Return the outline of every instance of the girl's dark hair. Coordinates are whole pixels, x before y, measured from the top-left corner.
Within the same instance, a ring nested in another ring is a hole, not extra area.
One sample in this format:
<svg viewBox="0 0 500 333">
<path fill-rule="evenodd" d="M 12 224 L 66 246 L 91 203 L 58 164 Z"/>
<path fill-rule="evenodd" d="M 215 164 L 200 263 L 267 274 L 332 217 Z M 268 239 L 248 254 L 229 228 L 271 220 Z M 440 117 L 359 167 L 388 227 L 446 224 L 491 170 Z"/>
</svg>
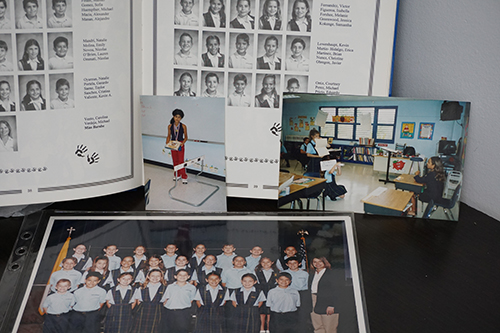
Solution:
<svg viewBox="0 0 500 333">
<path fill-rule="evenodd" d="M 161 270 L 163 272 L 166 270 L 164 266 L 163 261 L 160 255 L 154 254 L 150 256 L 146 262 L 145 269 L 144 267 L 144 272 L 147 273 L 149 272 L 150 266 L 149 261 L 153 258 L 158 259 L 159 261 L 159 266 L 158 264 L 159 270 Z"/>
<path fill-rule="evenodd" d="M 28 48 L 34 45 L 38 47 L 38 51 L 37 60 L 41 63 L 39 64 L 44 64 L 44 62 L 41 56 L 42 51 L 38 42 L 36 39 L 30 39 L 28 40 L 27 40 L 24 47 L 24 51 L 22 57 L 22 61 L 27 62 L 29 59 L 28 53 L 27 52 Z"/>
<path fill-rule="evenodd" d="M 436 173 L 435 178 L 438 181 L 444 182 L 446 179 L 446 174 L 445 174 L 443 162 L 441 160 L 438 156 L 435 156 L 430 158 L 431 161 L 434 166 L 434 172 Z"/>
<path fill-rule="evenodd" d="M 291 86 L 291 85 L 295 83 L 296 84 L 300 87 L 300 86 L 299 82 L 297 78 L 290 78 L 287 82 L 287 88 L 288 90 Z"/>
<path fill-rule="evenodd" d="M 172 124 L 174 124 L 174 119 L 173 117 L 177 115 L 180 115 L 182 119 L 183 117 L 184 119 L 184 112 L 180 109 L 176 109 L 172 111 L 172 118 L 170 122 Z"/>
<path fill-rule="evenodd" d="M 225 6 L 224 1 L 221 0 L 222 6 L 220 11 L 219 12 L 220 17 L 221 21 L 221 22 L 225 22 L 226 20 L 225 10 Z M 209 3 L 210 3 L 214 0 L 210 0 Z M 210 9 L 207 11 L 210 12 Z"/>
<path fill-rule="evenodd" d="M 272 263 L 272 260 L 270 258 L 266 257 L 261 257 L 258 264 L 255 268 L 255 272 L 262 271 L 263 267 L 262 266 L 262 261 L 265 259 L 267 259 L 271 261 Z M 271 267 L 271 268 L 275 273 L 279 273 L 279 271 L 276 266 L 274 262 Z"/>
<path fill-rule="evenodd" d="M 317 134 L 319 135 L 320 134 L 318 130 L 314 129 L 311 129 L 309 133 L 309 137 L 311 141 L 314 135 L 315 136 Z"/>
</svg>

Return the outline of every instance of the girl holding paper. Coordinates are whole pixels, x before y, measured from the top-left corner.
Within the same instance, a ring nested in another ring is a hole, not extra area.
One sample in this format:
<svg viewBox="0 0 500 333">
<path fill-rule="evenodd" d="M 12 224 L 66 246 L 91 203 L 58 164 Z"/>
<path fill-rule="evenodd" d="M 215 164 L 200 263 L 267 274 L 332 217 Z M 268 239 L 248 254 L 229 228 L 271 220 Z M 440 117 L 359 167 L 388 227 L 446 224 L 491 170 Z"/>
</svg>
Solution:
<svg viewBox="0 0 500 333">
<path fill-rule="evenodd" d="M 167 129 L 167 134 L 166 145 L 168 145 L 170 141 L 176 141 L 180 142 L 179 150 L 171 150 L 171 153 L 174 167 L 179 164 L 184 163 L 184 145 L 188 138 L 187 133 L 187 129 L 186 125 L 181 123 L 181 120 L 184 116 L 184 112 L 179 109 L 175 109 L 172 113 L 173 116 Z M 184 167 L 176 173 L 174 171 L 174 182 L 177 175 L 177 179 L 182 178 L 182 183 L 187 185 L 187 175 Z"/>
<path fill-rule="evenodd" d="M 307 171 L 309 173 L 313 172 L 314 173 L 320 173 L 320 165 L 321 157 L 318 153 L 315 147 L 318 139 L 320 138 L 320 134 L 318 130 L 314 129 L 312 129 L 309 134 L 310 141 L 307 145 L 307 150 L 306 151 L 307 155 L 310 159 L 308 164 Z M 329 145 L 326 146 L 329 147 Z"/>
</svg>

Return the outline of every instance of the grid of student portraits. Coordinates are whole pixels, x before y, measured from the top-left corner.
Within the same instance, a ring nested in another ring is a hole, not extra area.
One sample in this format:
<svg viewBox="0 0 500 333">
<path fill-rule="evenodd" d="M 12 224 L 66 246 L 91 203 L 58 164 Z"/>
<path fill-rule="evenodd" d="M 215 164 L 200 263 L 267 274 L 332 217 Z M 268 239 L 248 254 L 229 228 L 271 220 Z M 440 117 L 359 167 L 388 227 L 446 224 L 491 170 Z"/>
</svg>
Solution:
<svg viewBox="0 0 500 333">
<path fill-rule="evenodd" d="M 22 125 L 19 120 L 18 112 L 70 109 L 75 107 L 73 89 L 73 68 L 72 21 L 71 17 L 72 7 L 72 0 L 0 0 L 0 151 L 18 151 L 17 127 Z"/>
<path fill-rule="evenodd" d="M 344 215 L 307 217 L 249 216 L 154 216 L 109 218 L 88 216 L 57 217 L 44 236 L 48 243 L 43 244 L 33 271 L 32 284 L 27 287 L 17 320 L 20 331 L 45 332 L 55 328 L 54 332 L 246 332 L 286 332 L 307 333 L 319 328 L 325 322 L 343 332 L 366 332 L 364 310 L 351 216 Z M 59 264 L 57 258 L 66 258 Z"/>
<path fill-rule="evenodd" d="M 313 0 L 175 0 L 174 37 L 174 73 L 173 80 L 174 94 L 178 96 L 195 96 L 226 97 L 227 106 L 270 108 L 280 108 L 282 91 L 293 92 L 306 92 L 308 88 L 308 77 L 312 27 L 311 13 Z"/>
</svg>

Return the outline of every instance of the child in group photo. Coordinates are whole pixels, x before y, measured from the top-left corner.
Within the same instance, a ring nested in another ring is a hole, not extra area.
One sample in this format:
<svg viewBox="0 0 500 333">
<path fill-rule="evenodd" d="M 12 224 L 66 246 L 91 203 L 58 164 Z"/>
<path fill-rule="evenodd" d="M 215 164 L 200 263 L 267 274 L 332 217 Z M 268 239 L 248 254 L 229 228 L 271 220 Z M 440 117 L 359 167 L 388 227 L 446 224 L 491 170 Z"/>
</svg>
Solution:
<svg viewBox="0 0 500 333">
<path fill-rule="evenodd" d="M 312 25 L 312 21 L 310 11 L 310 6 L 308 0 L 295 0 L 292 7 L 292 17 L 288 24 L 288 30 L 290 31 L 311 32 Z"/>
<path fill-rule="evenodd" d="M 251 11 L 252 7 L 251 0 L 237 0 L 236 3 L 237 16 L 230 22 L 230 27 L 240 29 L 255 29 L 255 17 L 251 15 Z"/>
<path fill-rule="evenodd" d="M 175 16 L 174 19 L 174 24 L 179 25 L 197 26 L 198 24 L 198 14 L 193 11 L 193 8 L 195 4 L 195 0 L 180 0 L 180 4 L 181 8 Z"/>
<path fill-rule="evenodd" d="M 279 46 L 279 42 L 277 37 L 273 35 L 266 37 L 264 44 L 265 54 L 257 59 L 257 69 L 276 70 L 281 70 L 281 59 L 277 55 L 278 50 Z"/>
<path fill-rule="evenodd" d="M 192 47 L 194 42 L 191 34 L 187 32 L 184 32 L 180 35 L 178 43 L 180 48 L 178 52 L 174 56 L 174 65 L 196 66 L 198 62 L 197 59 L 198 59 L 196 54 L 193 54 L 196 52 L 191 52 Z M 191 32 L 193 34 L 197 32 Z"/>
<path fill-rule="evenodd" d="M 0 40 L 0 72 L 5 71 L 13 71 L 13 66 L 11 62 L 7 60 L 8 45 L 7 44 L 4 40 Z"/>
<path fill-rule="evenodd" d="M 165 253 L 161 256 L 162 262 L 165 269 L 175 266 L 175 261 L 178 255 L 177 253 L 178 249 L 178 248 L 175 244 L 171 243 L 166 245 L 164 249 Z M 182 117 L 184 116 L 182 112 Z"/>
<path fill-rule="evenodd" d="M 245 74 L 240 73 L 235 75 L 233 80 L 233 84 L 235 91 L 228 95 L 228 106 L 234 106 L 251 107 L 251 96 L 244 91 L 247 85 L 247 78 Z"/>
<path fill-rule="evenodd" d="M 48 19 L 48 28 L 67 28 L 72 27 L 72 19 L 66 14 L 67 4 L 66 0 L 52 0 L 53 16 Z"/>
<path fill-rule="evenodd" d="M 118 278 L 117 277 L 118 284 L 107 292 L 106 301 L 107 310 L 104 325 L 104 333 L 124 333 L 129 332 L 133 324 L 132 310 L 134 309 L 136 303 L 133 297 L 134 292 L 131 286 L 133 279 L 133 274 L 129 272 L 125 272 L 120 274 Z"/>
<path fill-rule="evenodd" d="M 266 0 L 262 8 L 262 15 L 259 20 L 259 29 L 268 30 L 281 30 L 282 26 L 281 9 L 279 0 Z"/>
<path fill-rule="evenodd" d="M 255 107 L 272 108 L 279 108 L 279 101 L 280 97 L 276 89 L 277 82 L 276 81 L 276 75 L 272 74 L 266 74 L 262 81 L 262 86 L 260 94 L 256 95 L 255 100 Z"/>
<path fill-rule="evenodd" d="M 241 287 L 233 292 L 231 296 L 232 303 L 235 310 L 233 311 L 235 323 L 234 324 L 234 332 L 249 333 L 259 333 L 261 325 L 259 309 L 263 304 L 266 299 L 262 290 L 255 287 L 257 280 L 256 276 L 252 273 L 246 273 L 241 278 Z"/>
<path fill-rule="evenodd" d="M 180 75 L 179 80 L 179 89 L 173 93 L 176 96 L 181 96 L 192 97 L 196 96 L 196 93 L 192 90 L 193 80 L 193 76 L 188 72 L 184 72 Z"/>
<path fill-rule="evenodd" d="M 108 244 L 103 248 L 104 256 L 108 258 L 109 262 L 109 263 L 108 267 L 110 271 L 119 268 L 120 266 L 121 261 L 122 261 L 120 257 L 115 254 L 119 251 L 119 250 L 115 244 Z"/>
<path fill-rule="evenodd" d="M 148 272 L 145 280 L 141 287 L 135 290 L 134 299 L 137 303 L 134 315 L 132 332 L 151 333 L 161 333 L 161 326 L 163 310 L 162 298 L 166 289 L 166 284 L 163 273 L 160 269 L 155 268 Z"/>
<path fill-rule="evenodd" d="M 225 59 L 224 55 L 220 53 L 220 48 L 221 44 L 220 39 L 217 35 L 209 35 L 206 39 L 206 44 L 207 52 L 202 54 L 202 65 L 206 67 L 224 67 Z"/>
<path fill-rule="evenodd" d="M 0 0 L 0 30 L 5 30 L 10 29 L 12 28 L 11 23 L 11 22 L 7 16 L 6 15 L 8 11 L 8 9 L 7 0 Z"/>
<path fill-rule="evenodd" d="M 55 90 L 57 94 L 57 98 L 51 101 L 51 109 L 65 109 L 74 108 L 75 104 L 73 99 L 69 98 L 70 88 L 70 84 L 68 80 L 64 78 L 61 78 L 56 81 L 56 88 Z"/>
<path fill-rule="evenodd" d="M 219 83 L 219 76 L 214 72 L 210 72 L 206 74 L 205 79 L 205 83 L 206 89 L 202 92 L 202 97 L 224 97 L 224 93 L 219 90 L 218 91 Z"/>
<path fill-rule="evenodd" d="M 100 278 L 98 284 L 99 287 L 101 287 L 107 291 L 107 290 L 111 289 L 114 285 L 110 270 L 109 269 L 109 261 L 107 257 L 103 256 L 96 256 L 93 263 L 92 267 L 87 271 L 83 273 L 82 278 L 80 284 L 84 284 L 88 276 L 92 273 L 100 273 Z"/>
<path fill-rule="evenodd" d="M 268 291 L 277 286 L 277 279 L 279 272 L 274 263 L 270 258 L 266 257 L 262 257 L 259 262 L 255 269 L 255 273 L 257 278 L 258 284 L 259 289 L 263 292 L 267 300 Z M 270 311 L 265 302 L 259 309 L 260 317 L 260 332 L 269 331 Z"/>
<path fill-rule="evenodd" d="M 189 262 L 187 257 L 183 255 L 178 255 L 175 261 L 175 265 L 167 269 L 166 273 L 165 274 L 165 280 L 166 280 L 168 284 L 175 282 L 175 280 L 174 276 L 177 275 L 177 272 L 182 269 L 188 271 L 188 272 L 191 277 L 191 269 L 189 266 Z M 188 282 L 190 282 L 190 279 L 188 279 Z"/>
<path fill-rule="evenodd" d="M 37 40 L 32 38 L 32 39 L 27 40 L 24 47 L 24 51 L 22 57 L 19 61 L 18 66 L 19 64 L 19 70 L 42 70 L 45 68 L 43 59 L 41 55 L 41 49 L 39 44 Z"/>
<path fill-rule="evenodd" d="M 98 271 L 89 271 L 86 277 L 85 276 L 84 286 L 74 291 L 75 301 L 70 317 L 70 324 L 71 332 L 86 333 L 98 333 L 100 326 L 100 310 L 105 303 L 107 291 L 99 286 L 102 276 Z"/>
<path fill-rule="evenodd" d="M 306 47 L 306 43 L 303 38 L 298 37 L 293 39 L 290 45 L 291 54 L 286 58 L 285 62 L 286 70 L 295 71 L 309 71 L 309 61 L 303 54 L 303 52 Z"/>
<path fill-rule="evenodd" d="M 111 269 L 111 274 L 115 287 L 119 283 L 118 279 L 121 274 L 125 273 L 129 273 L 131 274 L 133 279 L 132 281 L 134 281 L 138 273 L 134 268 L 134 258 L 131 256 L 125 256 L 121 261 L 120 267 L 118 269 L 112 270 Z"/>
<path fill-rule="evenodd" d="M 61 279 L 68 279 L 71 284 L 71 292 L 77 289 L 78 285 L 82 278 L 82 273 L 74 269 L 78 261 L 74 258 L 64 258 L 62 261 L 62 269 L 55 272 L 51 275 L 49 283 L 50 283 L 50 288 L 52 292 L 56 292 L 56 288 L 57 282 Z"/>
<path fill-rule="evenodd" d="M 39 29 L 43 28 L 42 21 L 38 14 L 39 6 L 38 0 L 22 0 L 22 3 L 24 11 L 24 15 L 17 20 L 16 25 L 16 29 Z"/>
<path fill-rule="evenodd" d="M 207 12 L 203 14 L 203 25 L 207 27 L 222 28 L 226 28 L 226 21 L 225 6 L 223 0 L 210 0 L 208 10 Z"/>
<path fill-rule="evenodd" d="M 213 272 L 221 276 L 223 269 L 216 266 L 217 260 L 214 255 L 207 255 L 203 260 L 203 265 L 197 267 L 197 269 L 193 271 L 192 281 L 194 281 L 194 285 L 199 287 L 207 284 L 206 280 L 209 274 Z"/>
<path fill-rule="evenodd" d="M 229 269 L 233 267 L 233 259 L 238 255 L 235 253 L 236 247 L 235 249 L 234 244 L 224 244 L 222 248 L 222 253 L 217 256 L 217 262 L 216 267 L 218 267 L 224 269 Z"/>
<path fill-rule="evenodd" d="M 43 333 L 52 333 L 67 332 L 69 327 L 70 312 L 75 304 L 76 300 L 74 294 L 69 291 L 72 285 L 69 279 L 61 278 L 63 279 L 59 279 L 55 287 L 56 292 L 48 296 L 44 301 L 42 305 L 43 311 L 45 315 L 44 319 L 43 328 Z"/>
<path fill-rule="evenodd" d="M 146 264 L 147 258 L 145 254 L 146 253 L 146 249 L 144 246 L 140 245 L 136 246 L 133 252 L 135 254 L 133 255 L 134 261 L 134 268 L 139 271 L 143 269 L 144 268 Z"/>
<path fill-rule="evenodd" d="M 11 92 L 11 86 L 9 82 L 5 80 L 1 80 L 3 81 L 0 81 L 0 112 L 5 111 L 15 111 L 16 107 L 15 103 L 11 98 L 10 96 Z"/>
<path fill-rule="evenodd" d="M 254 271 L 255 268 L 259 263 L 261 259 L 261 256 L 264 251 L 263 251 L 262 247 L 258 246 L 254 246 L 250 251 L 250 255 L 245 258 L 247 264 L 247 268 L 248 268 L 253 271 Z"/>
<path fill-rule="evenodd" d="M 86 271 L 92 266 L 93 262 L 92 263 L 92 258 L 84 254 L 87 252 L 87 247 L 83 244 L 81 243 L 76 245 L 73 249 L 73 254 L 69 257 L 74 257 L 77 261 L 77 265 L 73 268 L 76 270 L 82 273 Z"/>
<path fill-rule="evenodd" d="M 229 58 L 229 68 L 235 68 L 252 69 L 254 64 L 254 57 L 247 51 L 250 45 L 250 39 L 249 35 L 245 33 L 241 33 L 236 36 L 236 43 L 235 41 L 236 50 Z"/>
<path fill-rule="evenodd" d="M 163 262 L 160 255 L 154 254 L 148 258 L 144 267 L 141 271 L 142 275 L 138 275 L 136 279 L 136 281 L 140 283 L 144 283 L 145 279 L 149 273 L 154 270 L 160 270 L 162 273 L 162 278 L 164 278 L 164 273 L 165 275 L 166 270 L 163 264 Z M 144 279 L 141 279 L 142 276 Z"/>
<path fill-rule="evenodd" d="M 196 271 L 205 264 L 203 260 L 205 259 L 206 255 L 205 253 L 206 249 L 205 245 L 200 243 L 196 245 L 193 249 L 193 253 L 190 259 L 189 260 L 189 266 L 191 270 L 190 273 L 192 280 L 195 280 L 193 274 Z"/>
<path fill-rule="evenodd" d="M 54 39 L 53 43 L 54 57 L 49 58 L 49 69 L 55 69 L 53 70 L 62 69 L 69 69 L 73 68 L 73 59 L 68 53 L 69 42 L 67 38 L 63 36 L 59 36 Z"/>
<path fill-rule="evenodd" d="M 220 285 L 221 279 L 220 275 L 215 272 L 210 272 L 206 277 L 204 284 L 200 284 L 196 293 L 195 300 L 197 305 L 196 322 L 194 333 L 206 333 L 225 332 L 225 319 L 224 306 L 228 300 L 230 302 L 230 295 L 228 290 Z"/>
<path fill-rule="evenodd" d="M 181 109 L 176 109 L 172 111 L 172 118 L 168 126 L 167 130 L 167 134 L 166 145 L 168 145 L 170 141 L 175 141 L 180 143 L 180 147 L 176 150 L 172 149 L 171 154 L 174 167 L 180 164 L 184 163 L 185 148 L 185 144 L 188 139 L 187 128 L 185 124 L 181 123 L 181 121 L 184 117 L 184 113 Z M 182 179 L 183 184 L 188 184 L 188 177 L 185 168 L 182 168 L 174 173 L 174 180 Z M 164 259 L 164 264 L 167 265 L 168 264 Z M 173 257 L 168 255 L 168 251 L 166 256 Z M 165 268 L 169 268 L 170 264 Z M 174 248 L 177 250 L 177 247 Z M 168 245 L 166 249 L 168 249 Z"/>
<path fill-rule="evenodd" d="M 32 111 L 36 110 L 37 111 L 46 109 L 46 101 L 42 95 L 42 86 L 40 82 L 36 80 L 29 80 L 26 85 L 26 94 L 23 98 L 21 102 L 21 111 Z"/>
<path fill-rule="evenodd" d="M 270 332 L 275 333 L 301 333 L 298 324 L 297 310 L 301 306 L 299 292 L 296 290 L 289 287 L 292 281 L 292 277 L 289 273 L 283 272 L 278 274 L 277 286 L 269 291 L 266 302 L 266 306 L 270 308 Z"/>
</svg>

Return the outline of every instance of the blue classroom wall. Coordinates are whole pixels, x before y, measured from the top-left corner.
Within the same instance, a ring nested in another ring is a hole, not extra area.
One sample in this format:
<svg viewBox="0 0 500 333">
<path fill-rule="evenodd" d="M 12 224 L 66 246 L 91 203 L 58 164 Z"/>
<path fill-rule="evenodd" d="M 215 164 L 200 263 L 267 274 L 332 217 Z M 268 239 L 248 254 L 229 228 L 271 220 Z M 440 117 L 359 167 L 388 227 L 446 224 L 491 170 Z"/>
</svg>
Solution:
<svg viewBox="0 0 500 333">
<path fill-rule="evenodd" d="M 222 144 L 218 144 L 197 142 L 187 141 L 185 147 L 185 160 L 196 158 L 203 155 L 205 156 L 205 163 L 204 172 L 218 176 L 225 177 L 225 146 Z M 155 137 L 146 135 L 142 135 L 143 145 L 143 158 L 149 160 L 165 164 L 172 166 L 172 160 L 169 149 L 165 149 L 165 153 L 162 152 L 165 146 L 165 138 Z M 199 168 L 188 167 L 188 169 L 199 171 Z"/>
<path fill-rule="evenodd" d="M 343 107 L 360 107 L 389 106 L 397 106 L 397 120 L 395 131 L 394 143 L 388 145 L 389 148 L 395 148 L 395 143 L 403 144 L 414 147 L 417 153 L 427 157 L 433 156 L 437 155 L 438 143 L 442 136 L 457 143 L 462 136 L 467 103 L 463 102 L 459 103 L 464 107 L 460 120 L 448 121 L 440 121 L 440 112 L 443 100 L 424 100 L 398 99 L 388 98 L 378 101 L 360 101 L 355 99 L 348 101 L 336 101 L 326 100 L 331 98 L 326 96 L 325 101 L 304 103 L 292 101 L 291 103 L 285 103 L 283 109 L 283 119 L 282 132 L 285 139 L 291 136 L 306 137 L 312 128 L 318 129 L 318 125 L 310 126 L 309 130 L 305 130 L 305 126 L 301 128 L 296 132 L 290 124 L 290 117 L 294 123 L 298 122 L 300 116 L 307 116 L 302 120 L 309 122 L 311 117 L 315 117 L 320 107 L 330 106 Z M 419 126 L 421 122 L 435 123 L 434 132 L 432 140 L 428 140 L 418 139 L 419 130 Z M 401 128 L 403 122 L 415 122 L 415 131 L 413 139 L 401 138 Z M 342 140 L 334 140 L 333 144 L 354 144 L 357 142 Z"/>
</svg>

